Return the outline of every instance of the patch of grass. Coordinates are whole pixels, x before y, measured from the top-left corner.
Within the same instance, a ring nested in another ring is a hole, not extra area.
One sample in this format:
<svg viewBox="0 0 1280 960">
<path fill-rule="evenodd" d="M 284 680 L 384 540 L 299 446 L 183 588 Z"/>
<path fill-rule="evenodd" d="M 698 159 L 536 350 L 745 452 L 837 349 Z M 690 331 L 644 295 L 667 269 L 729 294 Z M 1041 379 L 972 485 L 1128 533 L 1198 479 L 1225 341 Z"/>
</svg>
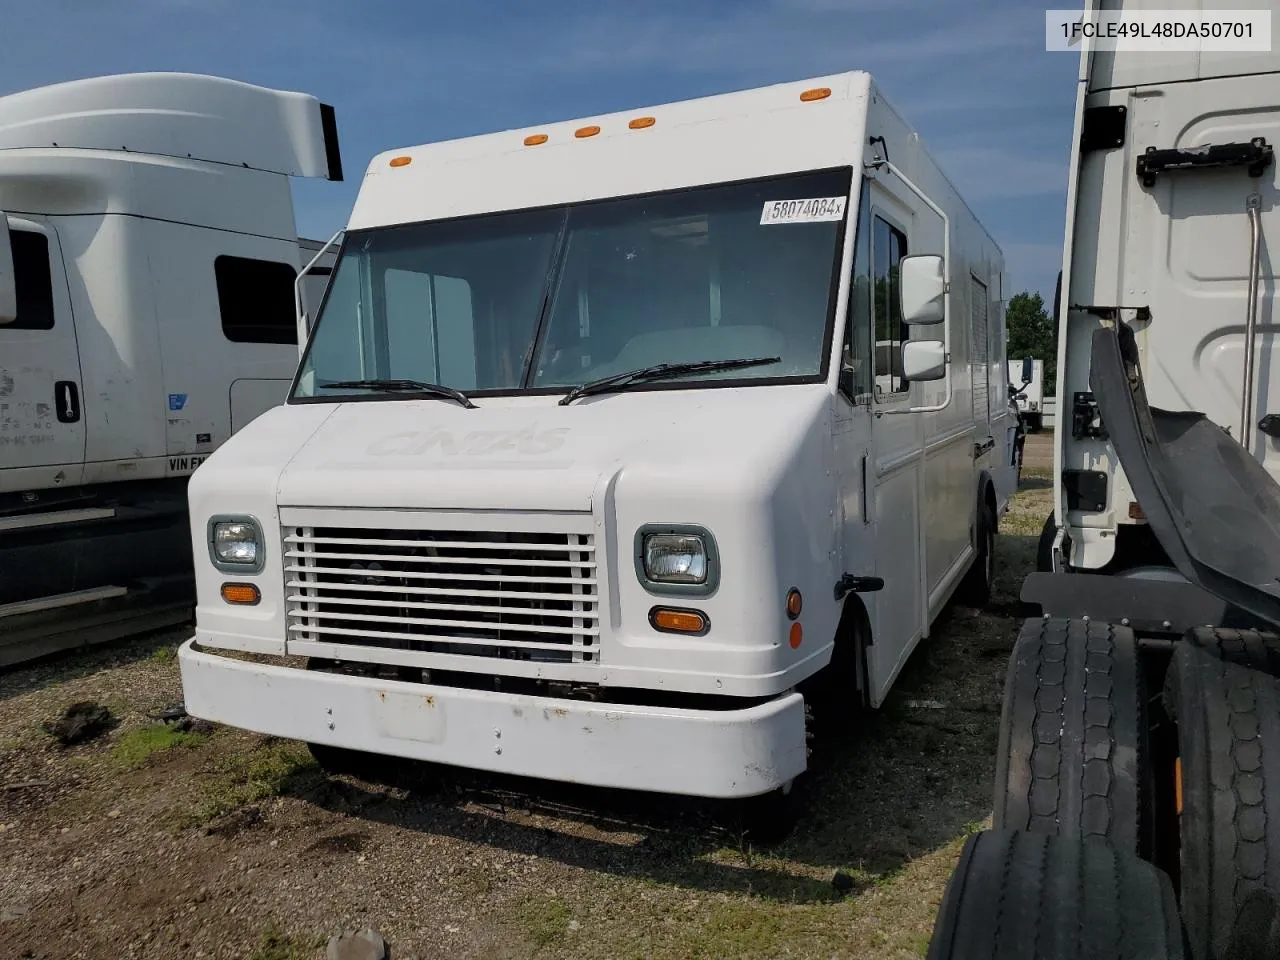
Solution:
<svg viewBox="0 0 1280 960">
<path fill-rule="evenodd" d="M 177 648 L 172 646 L 163 646 L 155 650 L 149 658 L 152 662 L 160 664 L 169 664 L 175 662 L 177 658 Z"/>
<path fill-rule="evenodd" d="M 205 784 L 205 798 L 194 813 L 195 823 L 206 823 L 234 809 L 282 794 L 297 777 L 315 770 L 316 764 L 305 745 L 287 741 L 275 741 L 246 752 L 234 753 L 227 757 L 219 774 Z"/>
<path fill-rule="evenodd" d="M 152 755 L 172 748 L 197 746 L 208 738 L 201 734 L 180 731 L 168 725 L 157 725 L 130 730 L 122 736 L 113 749 L 113 756 L 117 762 L 129 769 L 140 769 Z"/>
<path fill-rule="evenodd" d="M 527 938 L 538 947 L 547 947 L 557 943 L 569 932 L 572 912 L 567 903 L 558 896 L 532 895 L 521 902 L 517 915 L 522 930 Z"/>
<path fill-rule="evenodd" d="M 249 956 L 249 960 L 309 960 L 326 942 L 324 938 L 316 936 L 306 937 L 297 937 L 286 934 L 273 927 L 262 935 L 257 946 Z"/>
</svg>

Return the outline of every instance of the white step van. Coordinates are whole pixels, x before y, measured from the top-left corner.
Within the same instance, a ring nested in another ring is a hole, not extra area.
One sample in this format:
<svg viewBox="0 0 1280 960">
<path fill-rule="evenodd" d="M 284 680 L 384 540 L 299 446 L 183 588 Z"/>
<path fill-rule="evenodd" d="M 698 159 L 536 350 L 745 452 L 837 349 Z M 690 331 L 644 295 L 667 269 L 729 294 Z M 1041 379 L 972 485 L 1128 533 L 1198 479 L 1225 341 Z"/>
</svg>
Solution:
<svg viewBox="0 0 1280 960">
<path fill-rule="evenodd" d="M 372 159 L 288 402 L 254 421 L 203 463 L 190 482 L 192 534 L 199 555 L 197 631 L 179 652 L 187 709 L 195 716 L 307 742 L 325 762 L 360 751 L 565 781 L 710 797 L 779 796 L 806 767 L 806 697 L 827 695 L 851 714 L 859 700 L 878 707 L 913 649 L 960 586 L 981 603 L 991 586 L 993 537 L 1014 483 L 1003 324 L 1003 255 L 867 74 L 854 72 L 598 117 L 392 151 Z"/>
</svg>

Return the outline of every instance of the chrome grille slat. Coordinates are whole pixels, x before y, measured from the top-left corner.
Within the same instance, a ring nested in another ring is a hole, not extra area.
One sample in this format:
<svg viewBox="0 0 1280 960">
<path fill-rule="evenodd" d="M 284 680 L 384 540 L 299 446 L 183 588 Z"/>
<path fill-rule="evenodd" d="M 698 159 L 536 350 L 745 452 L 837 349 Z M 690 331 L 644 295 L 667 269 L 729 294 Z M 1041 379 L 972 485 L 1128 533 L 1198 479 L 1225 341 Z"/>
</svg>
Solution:
<svg viewBox="0 0 1280 960">
<path fill-rule="evenodd" d="M 581 614 L 576 608 L 580 605 L 575 602 L 575 609 L 566 611 L 546 610 L 536 607 L 492 606 L 464 604 L 448 604 L 417 601 L 386 600 L 369 598 L 331 598 L 326 599 L 325 603 L 340 606 L 365 606 L 394 609 L 435 610 L 466 613 L 492 613 L 577 619 L 581 620 Z M 305 602 L 308 598 L 300 593 L 288 596 L 289 601 Z M 306 615 L 301 612 L 290 611 L 289 617 Z M 578 624 L 580 630 L 585 628 Z"/>
<path fill-rule="evenodd" d="M 419 563 L 441 565 L 458 565 L 477 566 L 492 565 L 494 561 L 490 557 L 478 556 L 450 556 L 446 557 L 428 556 L 417 557 L 405 555 L 379 553 L 375 555 L 380 562 Z M 527 558 L 508 558 L 501 561 L 504 566 L 527 566 L 584 569 L 594 569 L 594 562 L 567 560 L 543 560 Z M 296 551 L 285 551 L 285 556 L 291 558 L 307 558 L 321 561 L 332 560 L 367 560 L 372 555 L 365 553 L 344 553 L 324 552 L 316 550 L 312 552 Z"/>
<path fill-rule="evenodd" d="M 293 623 L 289 628 L 290 632 L 296 633 L 304 631 L 318 635 L 313 639 L 322 640 L 326 637 L 356 637 L 364 639 L 383 639 L 400 641 L 404 640 L 404 634 L 393 632 L 359 629 L 322 627 L 318 628 Z M 512 646 L 527 650 L 537 650 L 559 652 L 564 649 L 564 645 L 552 642 L 515 642 L 507 641 L 503 646 Z M 491 641 L 479 638 L 460 636 L 449 636 L 445 639 L 451 645 L 459 645 L 475 647 L 495 647 Z"/>
<path fill-rule="evenodd" d="M 431 545 L 437 548 L 479 550 L 512 552 L 523 550 L 544 553 L 594 553 L 594 545 L 575 546 L 570 544 L 512 543 L 449 540 L 445 541 L 433 541 Z M 284 538 L 285 544 L 372 546 L 380 548 L 405 546 L 410 547 L 422 547 L 422 541 L 401 539 L 372 539 L 291 535 Z"/>
<path fill-rule="evenodd" d="M 490 582 L 547 583 L 546 578 L 534 576 L 519 576 L 481 575 L 468 573 L 460 577 L 469 581 Z M 285 572 L 296 573 L 330 574 L 349 575 L 351 567 L 327 567 L 296 565 L 286 565 Z M 432 580 L 459 580 L 460 576 L 434 572 L 400 570 L 396 576 Z M 577 578 L 585 581 L 591 578 Z"/>
<path fill-rule="evenodd" d="M 591 534 L 294 526 L 285 528 L 283 537 L 289 637 L 293 640 L 484 658 L 533 660 L 548 663 L 598 664 L 600 613 L 594 538 Z"/>
<path fill-rule="evenodd" d="M 378 593 L 401 593 L 413 595 L 428 595 L 470 597 L 485 599 L 545 600 L 563 600 L 563 594 L 546 593 L 523 591 L 489 590 L 419 586 L 387 586 L 375 584 L 345 584 L 343 592 Z M 308 588 L 308 582 L 304 580 L 288 580 L 285 587 L 293 590 Z M 288 598 L 301 602 L 307 598 L 297 594 Z M 595 581 L 589 581 L 593 586 Z"/>
</svg>

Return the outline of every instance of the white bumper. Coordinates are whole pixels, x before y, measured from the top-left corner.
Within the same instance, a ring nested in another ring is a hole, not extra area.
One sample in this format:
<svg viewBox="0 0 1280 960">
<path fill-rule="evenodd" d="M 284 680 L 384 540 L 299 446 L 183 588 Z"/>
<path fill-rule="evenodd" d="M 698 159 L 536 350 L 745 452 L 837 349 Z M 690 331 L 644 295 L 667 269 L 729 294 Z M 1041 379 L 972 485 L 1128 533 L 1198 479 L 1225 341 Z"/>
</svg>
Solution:
<svg viewBox="0 0 1280 960">
<path fill-rule="evenodd" d="M 803 699 L 794 692 L 745 709 L 720 711 L 603 704 L 346 676 L 246 662 L 195 649 L 195 638 L 182 645 L 179 656 L 186 708 L 191 716 L 275 736 L 495 772 L 608 787 L 721 798 L 756 796 L 788 782 L 804 770 L 806 763 Z"/>
</svg>

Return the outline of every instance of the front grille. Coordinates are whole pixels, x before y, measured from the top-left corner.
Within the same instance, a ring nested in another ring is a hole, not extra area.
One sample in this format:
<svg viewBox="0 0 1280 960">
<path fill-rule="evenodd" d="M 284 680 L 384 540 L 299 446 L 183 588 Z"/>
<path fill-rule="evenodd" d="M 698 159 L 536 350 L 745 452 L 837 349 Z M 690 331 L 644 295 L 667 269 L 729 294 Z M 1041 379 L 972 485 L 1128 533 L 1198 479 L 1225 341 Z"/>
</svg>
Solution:
<svg viewBox="0 0 1280 960">
<path fill-rule="evenodd" d="M 598 662 L 599 604 L 594 536 L 517 532 L 438 531 L 288 526 L 285 530 L 285 565 L 290 639 L 464 655 L 564 663 Z"/>
</svg>

